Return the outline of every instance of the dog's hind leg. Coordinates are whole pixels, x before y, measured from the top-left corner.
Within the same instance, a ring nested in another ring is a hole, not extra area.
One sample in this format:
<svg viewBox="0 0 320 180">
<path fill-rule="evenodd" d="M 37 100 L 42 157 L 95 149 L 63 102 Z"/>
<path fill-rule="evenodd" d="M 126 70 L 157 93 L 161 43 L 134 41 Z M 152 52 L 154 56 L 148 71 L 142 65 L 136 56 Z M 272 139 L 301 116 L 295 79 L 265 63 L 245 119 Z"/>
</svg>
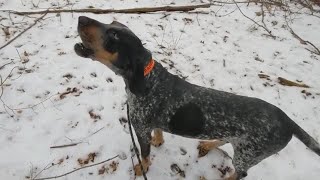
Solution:
<svg viewBox="0 0 320 180">
<path fill-rule="evenodd" d="M 265 137 L 253 138 L 258 136 L 252 135 L 244 139 L 239 140 L 236 144 L 232 143 L 234 150 L 233 164 L 235 169 L 235 173 L 232 180 L 239 180 L 247 176 L 248 169 L 262 161 L 264 159 L 278 152 L 286 146 L 291 139 L 292 135 L 284 133 L 282 135 L 278 132 L 273 131 L 273 137 L 269 136 Z"/>
<path fill-rule="evenodd" d="M 197 148 L 199 151 L 198 157 L 202 157 L 204 156 L 211 150 L 218 148 L 218 147 L 223 145 L 227 143 L 226 142 L 221 140 L 215 139 L 214 140 L 202 141 L 201 140 Z"/>
</svg>

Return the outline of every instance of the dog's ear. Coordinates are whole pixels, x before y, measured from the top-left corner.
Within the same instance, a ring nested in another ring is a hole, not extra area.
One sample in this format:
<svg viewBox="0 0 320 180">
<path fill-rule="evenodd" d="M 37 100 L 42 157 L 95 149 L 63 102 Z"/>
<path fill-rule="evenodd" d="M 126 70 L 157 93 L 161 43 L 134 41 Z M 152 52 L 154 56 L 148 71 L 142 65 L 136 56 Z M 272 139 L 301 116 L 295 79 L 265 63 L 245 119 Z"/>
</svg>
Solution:
<svg viewBox="0 0 320 180">
<path fill-rule="evenodd" d="M 135 62 L 131 64 L 131 76 L 129 80 L 129 88 L 132 93 L 137 95 L 141 95 L 143 94 L 145 90 L 144 73 L 144 65 L 140 62 Z"/>
<path fill-rule="evenodd" d="M 132 71 L 131 76 L 129 79 L 129 88 L 131 92 L 137 95 L 141 95 L 145 92 L 146 88 L 144 73 L 144 68 L 145 64 L 149 62 L 151 58 L 151 54 L 147 49 L 143 48 L 143 52 L 140 52 L 136 59 L 132 59 L 130 60 L 131 64 L 130 63 L 131 69 Z"/>
</svg>

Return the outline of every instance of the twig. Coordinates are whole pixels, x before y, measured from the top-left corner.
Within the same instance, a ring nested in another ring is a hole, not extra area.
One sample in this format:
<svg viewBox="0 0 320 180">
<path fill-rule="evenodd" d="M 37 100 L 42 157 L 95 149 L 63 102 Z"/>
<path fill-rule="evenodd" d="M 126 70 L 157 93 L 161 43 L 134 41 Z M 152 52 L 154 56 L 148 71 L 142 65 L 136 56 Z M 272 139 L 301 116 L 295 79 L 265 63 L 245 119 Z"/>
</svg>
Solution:
<svg viewBox="0 0 320 180">
<path fill-rule="evenodd" d="M 2 83 L 3 85 L 2 76 L 0 74 L 0 85 L 1 89 L 0 98 L 1 100 L 3 93 L 4 89 Z"/>
<path fill-rule="evenodd" d="M 266 27 L 267 27 L 264 21 L 265 15 L 264 9 L 264 5 L 262 2 L 261 6 L 261 10 L 262 22 L 265 28 Z"/>
<path fill-rule="evenodd" d="M 11 78 L 11 75 L 14 69 L 19 67 L 17 66 L 15 66 L 15 67 L 14 66 L 4 80 L 3 79 L 1 75 L 0 76 L 0 87 L 1 89 L 0 100 L 2 103 L 4 108 L 8 115 L 9 114 L 14 120 L 13 116 L 14 115 L 12 115 L 8 112 L 7 108 L 11 110 L 13 114 L 15 114 L 13 110 L 8 106 L 6 104 L 3 100 L 2 98 L 4 91 L 4 84 L 9 78 L 10 76 Z"/>
<path fill-rule="evenodd" d="M 49 177 L 40 178 L 32 179 L 33 180 L 41 180 L 54 179 L 66 176 L 70 174 L 80 170 L 83 169 L 95 166 L 101 164 L 105 163 L 106 162 L 114 159 L 118 157 L 120 155 L 117 155 L 113 157 L 98 163 L 93 164 L 81 167 L 66 173 L 60 175 Z"/>
<path fill-rule="evenodd" d="M 41 19 L 47 15 L 47 10 L 43 12 L 44 14 L 40 17 L 35 20 L 34 23 L 27 28 L 23 30 L 23 31 L 13 38 L 7 42 L 7 43 L 0 47 L 0 51 L 2 49 L 11 43 L 19 37 L 24 33 L 30 29 L 37 24 L 37 22 L 41 20 Z"/>
<path fill-rule="evenodd" d="M 235 12 L 238 8 L 235 8 L 235 9 L 223 15 L 217 15 L 217 12 L 215 16 L 222 17 L 228 16 L 229 15 Z"/>
<path fill-rule="evenodd" d="M 15 68 L 14 66 L 6 77 L 0 84 L 0 86 L 3 86 L 6 81 L 7 81 L 10 76 L 11 78 L 12 73 L 14 69 L 18 68 L 18 66 L 15 66 Z"/>
<path fill-rule="evenodd" d="M 271 37 L 275 39 L 277 37 L 273 35 L 270 30 L 269 30 L 265 27 L 261 25 L 255 21 L 251 18 L 245 15 L 242 11 L 238 5 L 238 3 L 234 0 L 232 0 L 239 10 L 242 15 L 253 22 L 260 27 L 262 27 L 266 32 L 267 30 L 267 32 Z"/>
<path fill-rule="evenodd" d="M 30 172 L 32 178 L 30 179 L 34 179 L 38 177 L 43 171 L 48 169 L 54 166 L 56 164 L 53 164 L 53 161 L 54 161 L 54 160 L 49 163 L 39 172 L 33 177 L 33 174 L 31 169 L 31 174 Z"/>
<path fill-rule="evenodd" d="M 66 145 L 52 146 L 50 147 L 51 149 L 62 148 L 73 146 L 75 146 L 81 143 L 80 141 L 79 143 L 65 144 Z"/>
<path fill-rule="evenodd" d="M 134 148 L 135 152 L 137 156 L 138 161 L 142 172 L 143 174 L 144 180 L 147 180 L 147 177 L 143 168 L 142 163 L 140 157 L 139 151 L 135 143 L 135 141 L 133 135 L 131 124 L 131 120 L 129 116 L 129 105 L 127 105 L 127 110 L 128 120 L 128 124 L 131 138 Z"/>
<path fill-rule="evenodd" d="M 106 127 L 104 125 L 103 127 L 94 132 L 88 136 L 83 139 L 86 139 L 94 135 Z"/>
<path fill-rule="evenodd" d="M 59 93 L 55 94 L 54 94 L 50 96 L 42 101 L 31 106 L 19 108 L 9 108 L 12 110 L 18 110 L 31 109 L 39 105 L 48 100 L 52 97 L 60 94 L 57 94 Z"/>
<path fill-rule="evenodd" d="M 304 44 L 308 44 L 312 46 L 317 52 L 312 51 L 308 49 L 306 49 L 318 55 L 320 55 L 320 51 L 314 44 L 309 41 L 304 40 L 299 36 L 290 28 L 290 31 L 292 35 L 300 41 L 300 43 Z"/>
<path fill-rule="evenodd" d="M 263 2 L 265 1 L 254 1 L 250 0 L 246 1 L 237 1 L 231 2 L 221 1 L 217 1 L 209 0 L 210 3 L 217 3 L 222 4 L 233 5 L 234 3 L 241 4 L 253 3 L 260 4 L 262 3 L 270 5 L 283 6 L 284 6 L 286 5 L 281 2 L 273 1 L 271 0 Z"/>
<path fill-rule="evenodd" d="M 16 47 L 16 51 L 20 59 L 20 61 L 23 65 L 24 71 L 26 68 L 25 62 L 24 64 L 23 62 L 25 61 L 23 61 L 17 48 Z M 13 81 L 19 79 L 21 77 L 23 73 L 21 73 L 18 77 L 14 79 L 12 77 L 11 80 Z"/>
</svg>

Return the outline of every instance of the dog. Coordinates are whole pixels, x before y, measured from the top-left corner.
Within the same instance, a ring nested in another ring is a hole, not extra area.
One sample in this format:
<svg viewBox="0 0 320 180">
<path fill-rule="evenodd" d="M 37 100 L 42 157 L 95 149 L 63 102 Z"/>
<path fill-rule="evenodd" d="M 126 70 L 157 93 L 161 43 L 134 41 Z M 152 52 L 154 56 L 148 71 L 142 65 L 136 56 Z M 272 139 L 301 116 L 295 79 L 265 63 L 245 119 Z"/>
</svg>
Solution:
<svg viewBox="0 0 320 180">
<path fill-rule="evenodd" d="M 126 87 L 126 92 L 128 96 L 127 107 L 127 116 L 131 121 L 136 133 L 141 150 L 143 172 L 147 172 L 148 168 L 151 164 L 149 156 L 150 152 L 150 145 L 159 146 L 163 143 L 162 131 L 186 137 L 201 139 L 198 147 L 199 151 L 199 157 L 206 155 L 209 151 L 227 143 L 231 143 L 234 150 L 233 164 L 235 169 L 233 174 L 225 179 L 236 180 L 244 178 L 247 174 L 247 170 L 264 159 L 276 153 L 285 147 L 294 135 L 313 151 L 320 156 L 320 145 L 281 110 L 275 106 L 257 98 L 247 97 L 194 85 L 170 73 L 159 63 L 152 58 L 151 52 L 144 47 L 141 41 L 127 26 L 115 21 L 110 24 L 105 24 L 81 15 L 78 20 L 78 30 L 82 43 L 75 44 L 74 49 L 77 55 L 101 62 L 117 74 L 123 77 Z M 137 164 L 134 168 L 136 175 L 142 175 L 141 169 Z M 150 136 L 154 129 L 154 137 Z"/>
</svg>

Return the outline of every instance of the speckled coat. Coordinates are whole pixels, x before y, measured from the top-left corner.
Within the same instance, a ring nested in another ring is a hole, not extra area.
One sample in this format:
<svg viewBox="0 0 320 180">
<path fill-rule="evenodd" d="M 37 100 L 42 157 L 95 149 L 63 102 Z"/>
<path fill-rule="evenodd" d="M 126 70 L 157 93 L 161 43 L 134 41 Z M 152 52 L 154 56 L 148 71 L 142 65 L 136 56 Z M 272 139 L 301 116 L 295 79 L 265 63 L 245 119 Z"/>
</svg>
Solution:
<svg viewBox="0 0 320 180">
<path fill-rule="evenodd" d="M 148 75 L 144 77 L 144 69 L 149 63 L 152 58 L 151 52 L 144 48 L 139 38 L 126 26 L 118 22 L 113 22 L 109 24 L 104 24 L 84 16 L 79 16 L 78 29 L 82 42 L 75 45 L 75 51 L 79 56 L 96 60 L 104 64 L 125 80 L 128 97 L 128 117 L 131 121 L 136 133 L 141 149 L 141 154 L 144 159 L 150 155 L 150 147 L 151 131 L 155 128 L 160 128 L 167 132 L 187 137 L 209 140 L 218 139 L 231 143 L 235 151 L 233 161 L 238 179 L 245 177 L 248 169 L 268 157 L 279 151 L 287 145 L 293 135 L 300 139 L 304 144 L 320 156 L 320 147 L 318 143 L 277 107 L 262 100 L 255 98 L 235 95 L 230 93 L 194 85 L 168 72 L 160 63 L 156 62 L 154 67 Z"/>
</svg>

